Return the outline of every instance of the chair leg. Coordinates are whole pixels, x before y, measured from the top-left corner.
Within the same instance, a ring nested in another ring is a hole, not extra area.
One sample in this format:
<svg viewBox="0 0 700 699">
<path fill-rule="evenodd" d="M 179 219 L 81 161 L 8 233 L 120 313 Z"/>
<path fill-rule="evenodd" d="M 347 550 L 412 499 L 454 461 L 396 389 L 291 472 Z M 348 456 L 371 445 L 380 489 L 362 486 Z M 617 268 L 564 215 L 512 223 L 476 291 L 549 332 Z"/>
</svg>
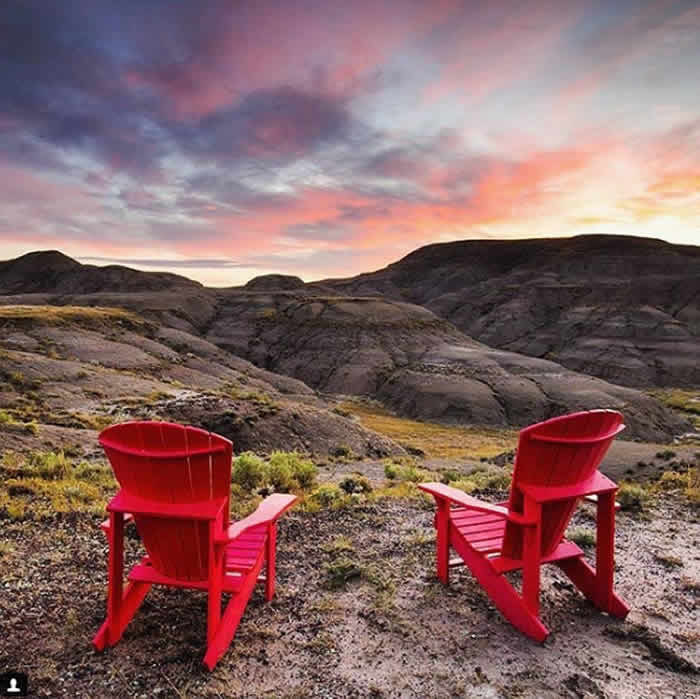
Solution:
<svg viewBox="0 0 700 699">
<path fill-rule="evenodd" d="M 264 561 L 264 555 L 261 554 L 255 566 L 247 573 L 241 587 L 231 598 L 218 625 L 212 638 L 208 642 L 208 647 L 204 659 L 204 663 L 209 670 L 213 669 L 232 641 L 246 607 L 251 597 Z"/>
<path fill-rule="evenodd" d="M 524 527 L 523 568 L 523 576 L 522 589 L 524 601 L 529 611 L 535 616 L 539 616 L 540 575 L 541 559 L 541 505 L 526 497 L 524 515 L 538 524 L 532 526 Z"/>
<path fill-rule="evenodd" d="M 276 536 L 277 532 L 276 523 L 272 522 L 267 529 L 266 552 L 266 565 L 265 588 L 265 598 L 268 602 L 273 599 L 275 590 L 276 562 Z"/>
<path fill-rule="evenodd" d="M 215 540 L 216 522 L 212 521 L 209 525 L 208 581 L 208 601 L 207 624 L 207 644 L 210 645 L 214 639 L 217 629 L 220 625 L 221 613 L 221 604 L 223 580 L 223 559 L 224 553 L 223 548 L 217 550 L 214 544 Z"/>
<path fill-rule="evenodd" d="M 503 575 L 495 572 L 486 558 L 480 553 L 471 548 L 461 535 L 457 534 L 452 538 L 451 543 L 494 604 L 508 621 L 520 631 L 534 640 L 540 642 L 544 641 L 550 632 L 541 622 L 536 612 L 531 610 L 525 600 L 512 586 Z"/>
<path fill-rule="evenodd" d="M 98 650 L 102 650 L 107 646 L 113 646 L 119 641 L 126 627 L 136 612 L 151 586 L 147 583 L 130 583 L 124 594 L 123 587 L 123 549 L 124 515 L 120 512 L 111 512 L 108 534 L 109 548 L 107 618 L 93 639 L 93 645 Z"/>
<path fill-rule="evenodd" d="M 597 505 L 596 567 L 595 571 L 581 558 L 566 559 L 557 562 L 560 568 L 595 606 L 615 617 L 625 618 L 630 608 L 615 592 L 613 586 L 614 566 L 614 543 L 615 513 L 614 492 L 599 495 Z"/>
<path fill-rule="evenodd" d="M 110 632 L 110 622 L 109 617 L 102 625 L 93 639 L 92 643 L 96 649 L 100 651 L 104 649 L 107 645 L 112 646 L 116 644 L 121 638 L 125 629 L 134 616 L 151 587 L 151 583 L 136 582 L 132 582 L 128 585 L 122 600 L 119 620 Z"/>
<path fill-rule="evenodd" d="M 448 501 L 443 499 L 437 499 L 436 528 L 437 531 L 436 536 L 437 578 L 445 585 L 449 584 L 449 534 L 450 524 L 449 520 L 450 506 Z"/>
</svg>

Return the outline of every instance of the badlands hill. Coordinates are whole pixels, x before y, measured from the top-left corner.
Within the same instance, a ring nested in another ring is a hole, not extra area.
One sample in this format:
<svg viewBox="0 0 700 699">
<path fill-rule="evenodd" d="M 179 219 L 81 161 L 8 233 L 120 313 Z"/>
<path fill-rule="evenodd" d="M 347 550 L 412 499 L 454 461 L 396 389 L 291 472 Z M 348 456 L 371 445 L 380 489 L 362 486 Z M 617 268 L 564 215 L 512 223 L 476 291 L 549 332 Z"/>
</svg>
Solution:
<svg viewBox="0 0 700 699">
<path fill-rule="evenodd" d="M 377 295 L 423 305 L 467 334 L 487 345 L 553 361 L 577 371 L 595 375 L 613 382 L 633 387 L 700 386 L 700 247 L 675 245 L 658 240 L 628 236 L 592 236 L 556 239 L 504 240 L 471 240 L 425 246 L 381 270 L 342 280 L 324 280 L 324 286 L 349 295 Z"/>
<path fill-rule="evenodd" d="M 141 362 L 155 363 L 169 373 L 195 364 L 200 372 L 218 374 L 211 359 L 224 366 L 244 360 L 265 371 L 267 384 L 296 379 L 296 393 L 352 394 L 376 399 L 403 415 L 444 422 L 517 427 L 571 410 L 605 406 L 623 410 L 629 427 L 627 436 L 661 442 L 692 427 L 646 394 L 577 372 L 552 359 L 557 353 L 549 349 L 544 359 L 495 348 L 474 339 L 440 314 L 434 301 L 450 293 L 467 295 L 466 279 L 485 284 L 490 277 L 515 269 L 529 256 L 535 241 L 501 243 L 502 255 L 479 253 L 480 264 L 469 266 L 436 296 L 443 256 L 441 246 L 429 246 L 384 271 L 348 280 L 305 285 L 292 276 L 272 275 L 251 281 L 243 288 L 210 289 L 175 275 L 85 266 L 58 253 L 37 253 L 0 264 L 0 303 L 9 307 L 25 305 L 124 308 L 151 328 L 136 338 L 132 330 L 116 338 L 109 322 L 103 323 L 96 336 L 69 328 L 58 333 L 46 319 L 34 319 L 29 341 L 15 320 L 10 327 L 13 331 L 11 372 L 23 363 L 36 363 L 36 358 L 15 353 L 45 354 L 51 346 L 61 359 L 94 362 L 107 367 L 104 356 L 120 357 L 118 370 L 143 370 L 122 364 L 137 348 Z M 681 307 L 676 325 L 692 326 L 693 299 Z M 556 333 L 556 323 L 549 331 L 532 317 L 533 328 L 523 328 L 526 333 Z M 547 241 L 552 261 L 563 256 L 552 251 L 572 242 Z M 570 261 L 571 269 L 583 274 L 580 255 Z M 217 404 L 201 411 L 211 415 L 228 409 Z M 32 267 L 43 271 L 36 279 L 28 273 L 28 257 Z M 165 342 L 179 359 L 151 343 Z M 523 298 L 541 293 L 524 285 Z M 213 389 L 228 379 L 218 377 L 208 384 Z M 397 299 L 408 295 L 408 289 L 415 298 L 412 303 Z M 170 406 L 172 418 L 187 418 Z M 687 273 L 684 265 L 677 265 L 677 276 Z M 474 306 L 474 316 L 488 311 Z M 376 296 L 347 295 L 363 291 Z M 531 260 L 525 268 L 537 267 Z"/>
</svg>

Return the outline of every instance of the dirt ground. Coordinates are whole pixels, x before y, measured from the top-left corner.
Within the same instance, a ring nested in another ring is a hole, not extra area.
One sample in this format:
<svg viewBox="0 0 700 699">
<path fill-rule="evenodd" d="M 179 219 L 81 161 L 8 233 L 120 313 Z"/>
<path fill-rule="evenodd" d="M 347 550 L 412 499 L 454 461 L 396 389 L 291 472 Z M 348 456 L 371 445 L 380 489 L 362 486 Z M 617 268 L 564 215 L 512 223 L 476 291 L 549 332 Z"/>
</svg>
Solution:
<svg viewBox="0 0 700 699">
<path fill-rule="evenodd" d="M 258 590 L 244 615 L 235 640 L 212 674 L 205 670 L 206 599 L 203 593 L 153 588 L 117 647 L 97 654 L 89 643 L 104 616 L 107 548 L 95 516 L 70 514 L 47 523 L 1 521 L 2 539 L 7 544 L 0 571 L 0 666 L 28 672 L 33 697 L 395 697 L 697 697 L 700 629 L 698 614 L 700 522 L 697 509 L 664 494 L 642 515 L 618 514 L 616 583 L 618 591 L 633 607 L 626 622 L 611 619 L 588 604 L 553 565 L 545 568 L 542 592 L 542 618 L 552 633 L 543 646 L 527 640 L 502 619 L 465 568 L 454 571 L 449 588 L 434 579 L 433 506 L 421 498 L 386 498 L 313 513 L 293 511 L 281 521 L 278 545 L 278 590 L 274 602 L 267 604 Z M 582 506 L 573 524 L 592 529 L 592 511 Z M 141 548 L 136 535 L 128 539 L 128 557 L 133 561 Z"/>
</svg>

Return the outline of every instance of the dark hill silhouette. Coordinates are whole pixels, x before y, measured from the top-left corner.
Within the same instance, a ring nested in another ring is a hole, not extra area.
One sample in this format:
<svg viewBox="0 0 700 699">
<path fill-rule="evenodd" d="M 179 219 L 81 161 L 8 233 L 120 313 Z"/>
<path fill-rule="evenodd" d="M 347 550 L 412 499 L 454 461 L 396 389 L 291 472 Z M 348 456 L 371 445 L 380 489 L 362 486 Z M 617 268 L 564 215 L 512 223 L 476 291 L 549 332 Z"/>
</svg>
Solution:
<svg viewBox="0 0 700 699">
<path fill-rule="evenodd" d="M 244 288 L 248 290 L 262 291 L 277 290 L 293 290 L 303 288 L 305 285 L 302 279 L 296 276 L 279 274 L 269 274 L 256 277 L 246 283 Z"/>
<path fill-rule="evenodd" d="M 0 262 L 0 294 L 60 293 L 85 294 L 100 292 L 123 292 L 154 291 L 179 286 L 202 288 L 201 284 L 181 276 L 170 273 L 156 272 L 144 272 L 117 265 L 104 266 L 84 265 L 58 251 L 39 251 L 26 254 L 16 259 Z"/>
<path fill-rule="evenodd" d="M 557 361 L 565 366 L 629 386 L 700 386 L 700 247 L 675 245 L 658 240 L 628 236 L 592 236 L 568 238 L 519 240 L 471 240 L 425 246 L 381 270 L 346 279 L 324 280 L 322 285 L 348 295 L 375 294 L 423 305 L 471 336 L 492 346 Z"/>
</svg>

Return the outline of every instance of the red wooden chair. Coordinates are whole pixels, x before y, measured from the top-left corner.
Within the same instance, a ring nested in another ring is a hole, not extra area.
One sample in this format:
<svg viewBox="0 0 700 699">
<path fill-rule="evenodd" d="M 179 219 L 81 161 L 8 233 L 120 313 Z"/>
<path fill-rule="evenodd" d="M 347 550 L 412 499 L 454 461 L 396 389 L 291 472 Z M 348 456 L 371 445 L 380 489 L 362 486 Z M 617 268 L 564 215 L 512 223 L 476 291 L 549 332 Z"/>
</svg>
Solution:
<svg viewBox="0 0 700 699">
<path fill-rule="evenodd" d="M 420 488 L 434 496 L 437 504 L 437 576 L 447 585 L 450 566 L 466 564 L 504 617 L 523 633 L 538 641 L 544 641 L 549 632 L 539 617 L 540 565 L 554 562 L 597 607 L 613 616 L 624 618 L 630 607 L 613 591 L 615 493 L 618 487 L 597 469 L 611 442 L 624 429 L 622 414 L 611 410 L 592 410 L 556 418 L 524 428 L 520 433 L 509 501 L 498 505 L 483 502 L 457 489 L 438 483 L 419 484 Z M 594 495 L 597 502 L 596 570 L 585 562 L 580 547 L 564 538 L 564 533 L 580 498 Z M 504 573 L 522 569 L 522 594 L 505 579 Z M 460 559 L 449 561 L 449 547 L 456 551 Z"/>
<path fill-rule="evenodd" d="M 275 578 L 276 520 L 298 499 L 292 495 L 274 494 L 266 498 L 253 514 L 231 525 L 229 519 L 232 443 L 223 437 L 192 427 L 162 422 L 129 422 L 106 428 L 98 438 L 109 459 L 121 489 L 106 507 L 111 516 L 102 526 L 109 539 L 107 618 L 92 642 L 98 651 L 116 644 L 153 583 L 208 591 L 207 648 L 204 663 L 211 670 L 230 644 L 256 583 L 264 579 L 266 600 L 273 598 Z M 123 538 L 125 521 L 133 519 L 147 554 L 129 573 L 127 588 L 123 591 Z M 222 592 L 231 596 L 222 616 L 221 611 Z M 266 563 L 266 576 L 259 575 Z"/>
</svg>

